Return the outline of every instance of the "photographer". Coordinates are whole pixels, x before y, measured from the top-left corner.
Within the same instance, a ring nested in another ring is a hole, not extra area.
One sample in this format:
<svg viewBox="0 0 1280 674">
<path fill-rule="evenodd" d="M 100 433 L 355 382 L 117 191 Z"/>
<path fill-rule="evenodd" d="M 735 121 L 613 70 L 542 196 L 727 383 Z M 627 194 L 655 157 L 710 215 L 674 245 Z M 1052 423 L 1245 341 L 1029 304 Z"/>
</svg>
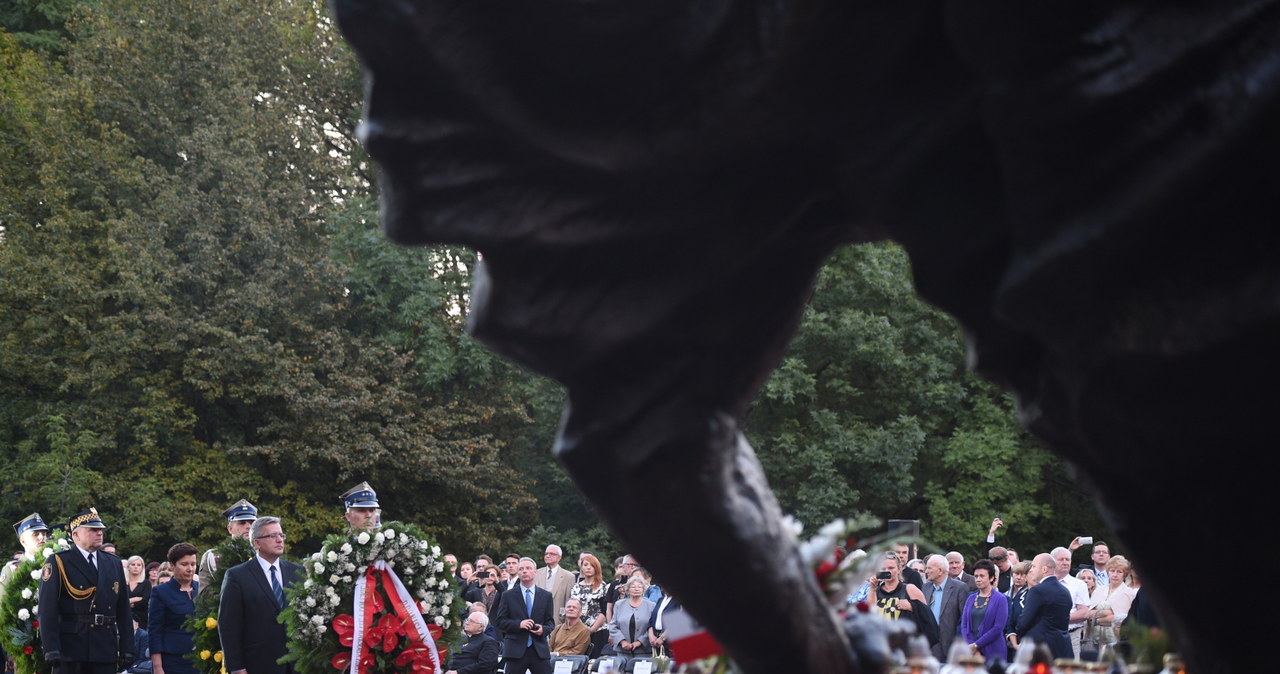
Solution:
<svg viewBox="0 0 1280 674">
<path fill-rule="evenodd" d="M 898 556 L 891 551 L 883 559 L 880 571 L 871 585 L 867 601 L 874 605 L 881 614 L 888 618 L 896 620 L 906 619 L 914 621 L 919 632 L 927 637 L 931 646 L 939 643 L 939 635 L 937 623 L 925 600 L 923 592 L 916 586 L 903 582 Z"/>
<path fill-rule="evenodd" d="M 486 567 L 482 570 L 476 571 L 473 577 L 475 584 L 465 593 L 464 598 L 468 603 L 482 603 L 489 613 L 493 612 L 500 593 L 496 586 L 497 582 L 497 573 L 495 567 Z"/>
</svg>

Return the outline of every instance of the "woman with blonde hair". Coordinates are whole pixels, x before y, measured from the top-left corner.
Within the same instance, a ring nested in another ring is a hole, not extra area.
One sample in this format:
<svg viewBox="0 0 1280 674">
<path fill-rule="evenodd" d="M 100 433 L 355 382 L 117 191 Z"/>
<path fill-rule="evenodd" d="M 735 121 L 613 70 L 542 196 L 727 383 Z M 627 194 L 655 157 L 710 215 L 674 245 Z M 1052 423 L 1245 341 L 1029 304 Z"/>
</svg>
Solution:
<svg viewBox="0 0 1280 674">
<path fill-rule="evenodd" d="M 595 658 L 601 653 L 608 638 L 607 622 L 604 613 L 604 602 L 606 587 L 603 578 L 602 566 L 598 558 L 588 553 L 581 556 L 579 560 L 579 567 L 581 579 L 572 589 L 570 597 L 579 600 L 581 607 L 581 622 L 589 629 L 592 645 L 589 656 Z"/>
<path fill-rule="evenodd" d="M 139 556 L 134 555 L 128 558 L 125 564 L 125 575 L 128 586 L 128 595 L 133 618 L 141 629 L 148 629 L 149 602 L 152 589 L 152 585 L 147 576 L 145 561 Z"/>
</svg>

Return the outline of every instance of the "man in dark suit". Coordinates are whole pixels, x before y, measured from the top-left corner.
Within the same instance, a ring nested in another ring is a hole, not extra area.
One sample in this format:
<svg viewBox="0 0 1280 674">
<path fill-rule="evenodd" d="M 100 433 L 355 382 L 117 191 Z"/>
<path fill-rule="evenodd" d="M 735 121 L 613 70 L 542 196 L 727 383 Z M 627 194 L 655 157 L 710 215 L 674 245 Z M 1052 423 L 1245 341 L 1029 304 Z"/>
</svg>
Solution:
<svg viewBox="0 0 1280 674">
<path fill-rule="evenodd" d="M 937 554 L 928 557 L 926 561 L 926 580 L 924 588 L 925 601 L 933 613 L 939 628 L 939 638 L 937 643 L 932 645 L 932 654 L 941 662 L 946 662 L 946 657 L 957 635 L 965 601 L 969 592 L 964 584 L 948 575 L 948 560 Z"/>
<path fill-rule="evenodd" d="M 489 621 L 487 615 L 481 611 L 471 612 L 463 623 L 462 628 L 467 640 L 453 654 L 447 664 L 445 674 L 493 674 L 497 667 L 500 646 L 497 641 L 485 633 Z"/>
<path fill-rule="evenodd" d="M 506 674 L 551 674 L 550 653 L 547 639 L 554 626 L 551 594 L 535 585 L 536 568 L 532 559 L 526 557 L 519 560 L 517 567 L 520 585 L 503 593 L 499 599 L 495 621 L 503 636 L 503 659 L 506 664 Z"/>
<path fill-rule="evenodd" d="M 1042 553 L 1034 558 L 1028 576 L 1029 582 L 1040 581 L 1027 593 L 1025 605 L 1018 620 L 1016 631 L 1019 641 L 1030 639 L 1049 648 L 1054 658 L 1073 658 L 1073 649 L 1067 632 L 1070 613 L 1073 606 L 1070 592 L 1060 583 L 1055 575 L 1056 561 L 1049 553 Z"/>
<path fill-rule="evenodd" d="M 253 559 L 226 570 L 220 596 L 218 628 L 223 651 L 225 669 L 230 674 L 287 674 L 292 668 L 275 662 L 286 653 L 286 628 L 276 620 L 285 603 L 283 588 L 301 579 L 303 572 L 302 566 L 281 559 L 285 546 L 285 537 L 278 517 L 262 517 L 255 521 L 250 531 L 250 539 L 256 553 Z"/>
<path fill-rule="evenodd" d="M 94 508 L 78 513 L 68 524 L 74 546 L 51 556 L 43 566 L 38 601 L 40 632 L 46 660 L 52 664 L 56 674 L 112 674 L 130 666 L 134 659 L 133 627 L 128 588 L 120 558 L 101 550 L 105 526 Z"/>
</svg>

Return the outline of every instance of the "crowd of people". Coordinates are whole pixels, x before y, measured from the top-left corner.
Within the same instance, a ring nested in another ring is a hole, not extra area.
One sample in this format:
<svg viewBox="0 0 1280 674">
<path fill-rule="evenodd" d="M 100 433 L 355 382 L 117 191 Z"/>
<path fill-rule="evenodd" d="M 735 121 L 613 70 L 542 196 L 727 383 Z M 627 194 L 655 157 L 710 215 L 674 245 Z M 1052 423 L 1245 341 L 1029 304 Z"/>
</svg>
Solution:
<svg viewBox="0 0 1280 674">
<path fill-rule="evenodd" d="M 945 662 L 957 642 L 982 659 L 1008 661 L 1024 639 L 1047 645 L 1055 657 L 1080 658 L 1116 642 L 1120 625 L 1136 614 L 1147 625 L 1155 620 L 1143 606 L 1139 578 L 1125 557 L 1111 556 L 1106 542 L 1078 538 L 1065 546 L 1021 560 L 1016 550 L 995 544 L 1002 521 L 996 518 L 987 534 L 988 556 L 968 567 L 958 551 L 912 559 L 911 544 L 900 542 L 874 566 L 877 572 L 847 598 L 851 606 L 863 603 L 888 619 L 911 620 L 929 640 L 935 657 Z M 568 660 L 575 672 L 584 671 L 588 662 L 606 662 L 623 672 L 628 662 L 667 655 L 666 618 L 681 607 L 629 554 L 614 559 L 610 573 L 592 552 L 579 553 L 575 571 L 561 566 L 563 550 L 553 543 L 545 547 L 541 565 L 514 553 L 497 562 L 487 554 L 461 561 L 449 553 L 443 559 L 465 604 L 461 621 L 464 642 L 451 649 L 445 674 L 493 674 L 503 661 L 507 674 L 550 674 L 552 661 Z M 46 657 L 60 674 L 109 674 L 122 671 L 158 674 L 197 674 L 190 660 L 194 638 L 185 625 L 218 566 L 218 557 L 183 541 L 171 547 L 165 561 L 148 563 L 137 555 L 121 560 L 112 544 L 103 541 L 104 523 L 93 508 L 68 521 L 71 548 L 55 553 L 43 567 L 39 593 L 40 631 Z M 277 618 L 285 603 L 282 588 L 303 579 L 304 568 L 283 559 L 286 538 L 279 518 L 260 516 L 252 503 L 242 499 L 223 512 L 230 538 L 248 538 L 255 557 L 226 571 L 221 586 L 218 625 L 226 673 L 288 674 L 290 667 L 275 662 L 285 654 L 287 634 Z M 363 483 L 343 494 L 345 520 L 353 531 L 375 529 L 381 517 L 374 489 Z M 33 514 L 15 525 L 26 556 L 35 560 L 50 531 L 38 514 Z M 1072 571 L 1072 551 L 1090 545 L 1091 563 Z M 0 591 L 12 576 L 17 560 L 0 570 Z"/>
<path fill-rule="evenodd" d="M 876 573 L 847 597 L 850 606 L 864 602 L 889 619 L 912 621 L 929 640 L 934 657 L 945 663 L 957 643 L 982 660 L 1009 662 L 1024 639 L 1046 645 L 1055 658 L 1094 659 L 1104 649 L 1118 643 L 1120 626 L 1131 619 L 1150 626 L 1157 621 L 1148 602 L 1143 601 L 1139 576 L 1124 556 L 1112 556 L 1106 542 L 1077 537 L 1067 545 L 1020 560 L 1017 550 L 996 544 L 996 535 L 1003 522 L 996 517 L 988 531 L 988 557 L 976 561 L 968 572 L 960 552 L 911 559 L 911 545 L 901 541 L 879 562 Z M 1073 569 L 1073 551 L 1089 545 L 1091 562 Z"/>
</svg>

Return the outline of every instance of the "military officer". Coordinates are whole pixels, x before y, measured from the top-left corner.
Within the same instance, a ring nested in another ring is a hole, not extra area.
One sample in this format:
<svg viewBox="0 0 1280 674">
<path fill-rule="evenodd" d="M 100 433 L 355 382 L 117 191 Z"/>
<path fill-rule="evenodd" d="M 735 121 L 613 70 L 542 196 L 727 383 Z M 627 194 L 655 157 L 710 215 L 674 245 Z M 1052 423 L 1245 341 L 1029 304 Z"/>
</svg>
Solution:
<svg viewBox="0 0 1280 674">
<path fill-rule="evenodd" d="M 50 530 L 41 517 L 40 513 L 33 513 L 13 525 L 24 550 L 23 559 L 36 560 L 47 539 Z M 0 596 L 3 596 L 4 589 L 12 577 L 21 560 L 14 560 L 4 564 L 0 572 Z"/>
<path fill-rule="evenodd" d="M 243 498 L 221 513 L 227 520 L 227 530 L 230 537 L 248 539 L 250 530 L 253 523 L 257 518 L 257 509 L 253 504 Z M 214 549 L 210 548 L 204 552 L 199 562 L 198 569 L 199 592 L 203 593 L 205 589 L 212 586 L 213 575 L 217 568 L 217 560 Z"/>
<path fill-rule="evenodd" d="M 46 660 L 52 664 L 55 674 L 112 674 L 128 667 L 134 660 L 134 640 L 128 587 L 120 558 L 101 550 L 105 525 L 93 507 L 71 518 L 68 526 L 74 546 L 51 556 L 43 566 L 39 592 L 38 613 L 41 624 L 40 632 Z"/>
<path fill-rule="evenodd" d="M 380 506 L 377 501 L 376 493 L 366 480 L 349 490 L 340 497 L 344 501 L 345 513 L 345 518 L 353 531 L 370 531 L 380 526 Z"/>
</svg>

